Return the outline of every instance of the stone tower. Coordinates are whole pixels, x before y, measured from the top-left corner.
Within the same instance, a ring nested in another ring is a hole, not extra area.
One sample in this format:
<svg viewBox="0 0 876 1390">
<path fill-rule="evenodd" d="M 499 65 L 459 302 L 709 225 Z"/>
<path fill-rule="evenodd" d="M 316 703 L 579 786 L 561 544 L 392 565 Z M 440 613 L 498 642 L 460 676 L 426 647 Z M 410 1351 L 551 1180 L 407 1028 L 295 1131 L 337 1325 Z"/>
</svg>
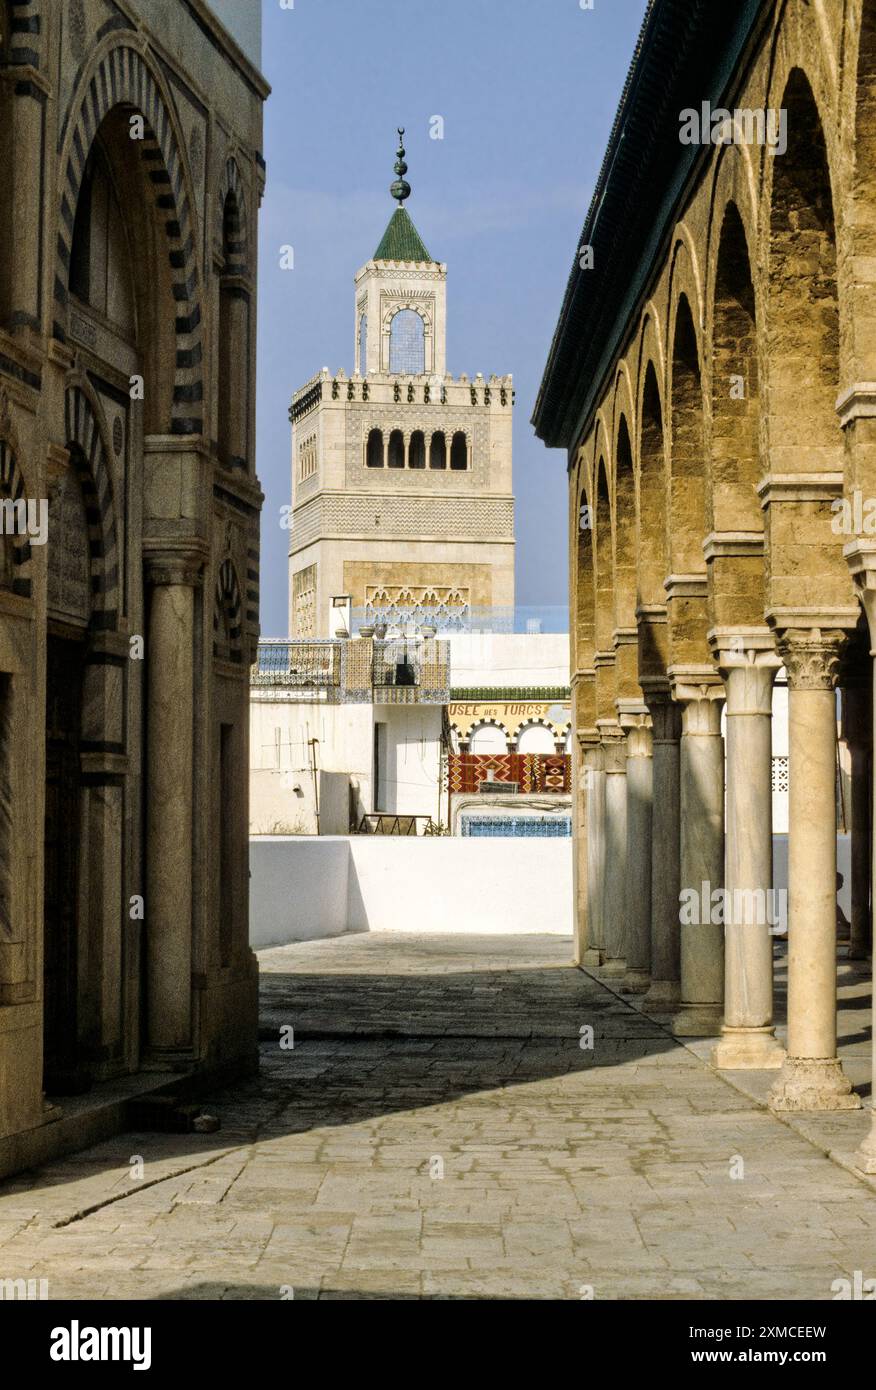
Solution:
<svg viewBox="0 0 876 1390">
<path fill-rule="evenodd" d="M 336 635 L 336 615 L 351 606 L 353 628 L 383 623 L 407 631 L 431 626 L 443 632 L 493 624 L 514 605 L 514 533 L 512 479 L 512 377 L 450 377 L 446 371 L 446 265 L 432 259 L 404 205 L 410 191 L 401 132 L 391 193 L 399 203 L 373 256 L 355 275 L 355 360 L 353 374 L 321 372 L 295 393 L 289 415 L 293 426 L 293 506 L 290 551 L 290 633 L 296 637 Z"/>
</svg>

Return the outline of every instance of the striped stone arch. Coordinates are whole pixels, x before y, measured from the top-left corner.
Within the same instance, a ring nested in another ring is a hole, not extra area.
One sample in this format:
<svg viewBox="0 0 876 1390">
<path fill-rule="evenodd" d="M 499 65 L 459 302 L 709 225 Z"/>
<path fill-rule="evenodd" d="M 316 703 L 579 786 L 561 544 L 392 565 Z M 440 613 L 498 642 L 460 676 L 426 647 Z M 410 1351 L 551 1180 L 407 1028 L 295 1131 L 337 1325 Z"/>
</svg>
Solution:
<svg viewBox="0 0 876 1390">
<path fill-rule="evenodd" d="M 130 46 L 121 45 L 110 50 L 100 62 L 70 114 L 75 116 L 61 133 L 62 185 L 54 293 L 54 337 L 65 342 L 69 275 L 75 213 L 87 157 L 100 124 L 113 107 L 134 107 L 146 119 L 146 138 L 131 144 L 138 146 L 148 180 L 154 191 L 157 211 L 164 224 L 176 311 L 176 360 L 170 432 L 174 434 L 200 434 L 203 430 L 202 338 L 199 276 L 195 254 L 196 238 L 195 220 L 179 148 L 169 110 L 154 76 L 141 54 Z"/>
<path fill-rule="evenodd" d="M 83 496 L 87 524 L 92 606 L 92 626 L 111 630 L 117 626 L 119 607 L 119 558 L 116 515 L 104 441 L 93 404 L 81 385 L 69 385 L 65 394 L 65 441 Z"/>
<path fill-rule="evenodd" d="M 213 637 L 213 657 L 240 664 L 243 660 L 242 637 L 242 612 L 241 593 L 234 564 L 230 556 L 226 558 L 219 567 L 214 602 Z"/>
<path fill-rule="evenodd" d="M 17 534 L 7 537 L 0 537 L 0 544 L 12 543 L 12 567 L 11 592 L 30 599 L 32 595 L 31 561 L 32 553 L 28 534 Z M 26 502 L 27 496 L 24 480 L 19 467 L 13 444 L 0 437 L 0 499 Z"/>
<path fill-rule="evenodd" d="M 217 225 L 217 246 L 222 250 L 224 274 L 244 276 L 248 273 L 248 229 L 245 194 L 239 167 L 232 155 L 226 161 L 218 194 Z M 226 242 L 225 210 L 228 194 L 233 194 L 235 210 L 232 214 Z"/>
</svg>

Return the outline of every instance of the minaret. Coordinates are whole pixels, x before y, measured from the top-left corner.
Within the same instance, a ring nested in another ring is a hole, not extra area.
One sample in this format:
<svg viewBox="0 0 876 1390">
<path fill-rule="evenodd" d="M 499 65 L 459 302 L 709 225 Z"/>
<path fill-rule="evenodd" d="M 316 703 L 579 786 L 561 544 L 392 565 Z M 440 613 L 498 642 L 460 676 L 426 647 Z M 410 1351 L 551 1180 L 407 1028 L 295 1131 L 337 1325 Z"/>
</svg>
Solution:
<svg viewBox="0 0 876 1390">
<path fill-rule="evenodd" d="M 431 257 L 404 204 L 411 195 L 401 127 L 390 194 L 397 204 L 374 254 L 355 275 L 355 361 L 353 373 L 321 371 L 294 395 L 290 412 L 293 429 L 293 506 L 290 545 L 290 633 L 298 638 L 335 636 L 339 614 L 352 610 L 352 627 L 382 626 L 407 632 L 436 628 L 439 632 L 501 626 L 514 604 L 514 524 L 511 467 L 513 390 L 511 376 L 450 377 L 446 370 L 446 266 Z"/>
<path fill-rule="evenodd" d="M 408 170 L 403 142 L 404 128 L 398 128 L 399 142 L 394 169 L 396 176 L 389 191 L 398 204 L 373 257 L 358 272 L 355 278 L 356 294 L 355 371 L 364 376 L 380 372 L 443 377 L 446 369 L 446 266 L 432 260 L 404 204 L 411 194 L 411 186 L 404 176 Z"/>
</svg>

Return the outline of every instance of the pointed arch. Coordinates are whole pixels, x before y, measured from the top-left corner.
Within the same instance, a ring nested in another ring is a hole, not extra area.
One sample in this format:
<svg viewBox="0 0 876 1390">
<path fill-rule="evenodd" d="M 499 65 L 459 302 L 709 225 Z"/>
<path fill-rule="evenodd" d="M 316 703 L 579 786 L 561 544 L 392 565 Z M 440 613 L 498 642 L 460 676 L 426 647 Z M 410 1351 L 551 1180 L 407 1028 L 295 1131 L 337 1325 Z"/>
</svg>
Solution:
<svg viewBox="0 0 876 1390">
<path fill-rule="evenodd" d="M 666 519 L 667 498 L 663 410 L 658 382 L 658 374 L 653 360 L 648 359 L 644 373 L 640 408 L 639 457 L 639 502 L 637 598 L 639 606 L 656 606 L 666 604 L 664 582 L 669 573 L 668 538 Z"/>
<path fill-rule="evenodd" d="M 763 522 L 757 487 L 761 474 L 758 433 L 760 402 L 757 327 L 754 289 L 748 245 L 742 219 L 734 201 L 727 203 L 722 220 L 717 253 L 712 322 L 712 400 L 711 493 L 712 529 L 719 531 L 763 531 Z"/>
<path fill-rule="evenodd" d="M 203 426 L 201 286 L 196 255 L 197 231 L 180 144 L 158 77 L 139 51 L 122 43 L 104 54 L 71 107 L 72 117 L 62 133 L 61 149 L 62 191 L 58 229 L 54 294 L 53 336 L 66 342 L 69 273 L 76 210 L 88 155 L 103 120 L 116 108 L 128 108 L 144 117 L 145 137 L 130 143 L 138 147 L 145 178 L 152 191 L 155 211 L 164 232 L 175 310 L 175 357 L 171 412 L 167 427 L 172 434 L 202 434 Z"/>
<path fill-rule="evenodd" d="M 217 246 L 221 248 L 224 273 L 241 276 L 249 274 L 249 246 L 248 223 L 244 185 L 236 159 L 230 155 L 226 161 L 218 191 L 217 208 Z"/>
<path fill-rule="evenodd" d="M 706 467 L 702 384 L 699 346 L 691 306 L 685 293 L 681 293 L 676 304 L 672 348 L 670 409 L 671 407 L 669 530 L 670 567 L 673 574 L 705 573 L 703 544 L 706 534 Z"/>
<path fill-rule="evenodd" d="M 117 626 L 119 611 L 119 584 L 120 570 L 116 516 L 112 483 L 108 467 L 104 433 L 99 418 L 99 407 L 84 384 L 78 380 L 69 384 L 65 394 L 65 440 L 84 501 L 87 526 L 93 626 L 109 630 Z"/>
<path fill-rule="evenodd" d="M 213 658 L 241 664 L 243 660 L 242 635 L 242 607 L 240 586 L 233 560 L 228 555 L 219 567 L 214 598 L 213 637 Z"/>
<path fill-rule="evenodd" d="M 620 414 L 615 452 L 615 481 L 614 614 L 615 628 L 632 630 L 636 624 L 636 519 L 635 484 L 631 438 L 626 416 Z"/>
<path fill-rule="evenodd" d="M 579 472 L 576 513 L 577 534 L 575 554 L 575 620 L 576 666 L 577 671 L 592 669 L 595 648 L 595 561 L 593 541 L 595 508 L 594 501 L 588 494 L 586 465 L 582 462 Z"/>
<path fill-rule="evenodd" d="M 800 68 L 791 69 L 780 106 L 787 111 L 788 147 L 783 157 L 773 160 L 772 198 L 769 213 L 769 274 L 767 288 L 767 346 L 769 366 L 768 406 L 770 465 L 772 472 L 839 471 L 843 468 L 842 441 L 834 406 L 839 392 L 839 315 L 835 218 L 825 137 L 817 104 L 808 79 Z"/>
<path fill-rule="evenodd" d="M 612 648 L 613 616 L 613 557 L 611 501 L 607 467 L 604 456 L 600 454 L 596 467 L 595 490 L 595 600 L 596 652 L 609 652 Z"/>
</svg>

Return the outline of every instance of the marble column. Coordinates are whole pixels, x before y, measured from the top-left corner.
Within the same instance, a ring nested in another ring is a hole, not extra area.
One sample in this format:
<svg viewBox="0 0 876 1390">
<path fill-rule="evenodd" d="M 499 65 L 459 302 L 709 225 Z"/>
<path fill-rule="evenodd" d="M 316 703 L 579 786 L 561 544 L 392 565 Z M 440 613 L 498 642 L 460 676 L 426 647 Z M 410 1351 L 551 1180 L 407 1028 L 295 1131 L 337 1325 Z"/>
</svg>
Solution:
<svg viewBox="0 0 876 1390">
<path fill-rule="evenodd" d="M 849 750 L 851 766 L 851 909 L 849 958 L 863 960 L 870 954 L 871 943 L 870 868 L 870 794 L 872 738 L 872 696 L 869 688 L 855 684 L 844 686 L 842 693 L 842 732 Z"/>
<path fill-rule="evenodd" d="M 679 926 L 680 849 L 679 832 L 679 772 L 680 710 L 667 691 L 646 692 L 646 701 L 652 722 L 652 788 L 651 957 L 651 983 L 645 998 L 645 1003 L 658 1011 L 673 1009 L 679 1000 L 679 971 L 680 949 Z"/>
<path fill-rule="evenodd" d="M 779 1111 L 857 1109 L 861 1104 L 842 1068 L 836 1050 L 836 681 L 846 634 L 842 629 L 784 629 L 777 644 L 789 677 L 789 867 L 788 1054 L 770 1094 L 770 1108 Z"/>
<path fill-rule="evenodd" d="M 621 714 L 621 723 L 626 735 L 627 836 L 626 859 L 625 916 L 627 931 L 626 961 L 627 971 L 624 981 L 624 991 L 645 992 L 650 985 L 651 949 L 651 847 L 653 779 L 653 758 L 651 720 L 645 708 L 641 712 Z"/>
<path fill-rule="evenodd" d="M 200 581 L 199 563 L 172 554 L 150 557 L 146 569 L 151 595 L 147 644 L 147 776 L 146 821 L 147 844 L 146 939 L 148 1043 L 154 1052 L 187 1050 L 192 1044 L 192 903 L 194 664 L 194 588 Z"/>
<path fill-rule="evenodd" d="M 626 888 L 627 806 L 625 739 L 619 725 L 608 724 L 599 730 L 602 738 L 605 773 L 605 856 L 603 899 L 603 914 L 605 941 L 604 975 L 615 978 L 626 973 Z"/>
<path fill-rule="evenodd" d="M 680 889 L 679 893 L 680 1003 L 670 1027 L 679 1036 L 708 1036 L 719 1032 L 723 1008 L 724 978 L 724 931 L 721 911 L 724 870 L 724 748 L 720 722 L 724 691 L 718 675 L 695 684 L 677 683 L 674 693 L 683 715 L 680 748 Z"/>
<path fill-rule="evenodd" d="M 581 964 L 590 967 L 601 966 L 605 955 L 605 937 L 603 915 L 603 895 L 605 868 L 605 774 L 602 744 L 596 743 L 586 748 L 584 774 L 586 805 L 587 864 L 586 875 L 587 946 L 581 957 Z"/>
<path fill-rule="evenodd" d="M 868 621 L 871 658 L 876 658 L 876 540 L 859 537 L 843 550 Z M 876 1176 L 876 990 L 871 981 L 872 1037 L 872 1076 L 869 1106 L 871 1113 L 871 1125 L 869 1133 L 855 1154 L 854 1162 L 859 1171 Z M 876 660 L 871 668 L 871 720 L 876 717 L 876 699 L 872 695 L 876 688 Z M 876 882 L 876 839 L 871 844 L 871 865 L 872 877 Z M 876 777 L 876 771 L 871 760 L 871 769 Z M 876 724 L 871 732 L 876 738 Z"/>
<path fill-rule="evenodd" d="M 773 1020 L 773 946 L 770 928 L 778 919 L 773 891 L 772 798 L 772 687 L 780 662 L 771 632 L 747 634 L 736 644 L 716 652 L 725 685 L 727 724 L 725 880 L 725 999 L 722 1038 L 711 1054 L 714 1066 L 726 1069 L 768 1069 L 781 1067 L 786 1052 L 775 1036 Z"/>
</svg>

